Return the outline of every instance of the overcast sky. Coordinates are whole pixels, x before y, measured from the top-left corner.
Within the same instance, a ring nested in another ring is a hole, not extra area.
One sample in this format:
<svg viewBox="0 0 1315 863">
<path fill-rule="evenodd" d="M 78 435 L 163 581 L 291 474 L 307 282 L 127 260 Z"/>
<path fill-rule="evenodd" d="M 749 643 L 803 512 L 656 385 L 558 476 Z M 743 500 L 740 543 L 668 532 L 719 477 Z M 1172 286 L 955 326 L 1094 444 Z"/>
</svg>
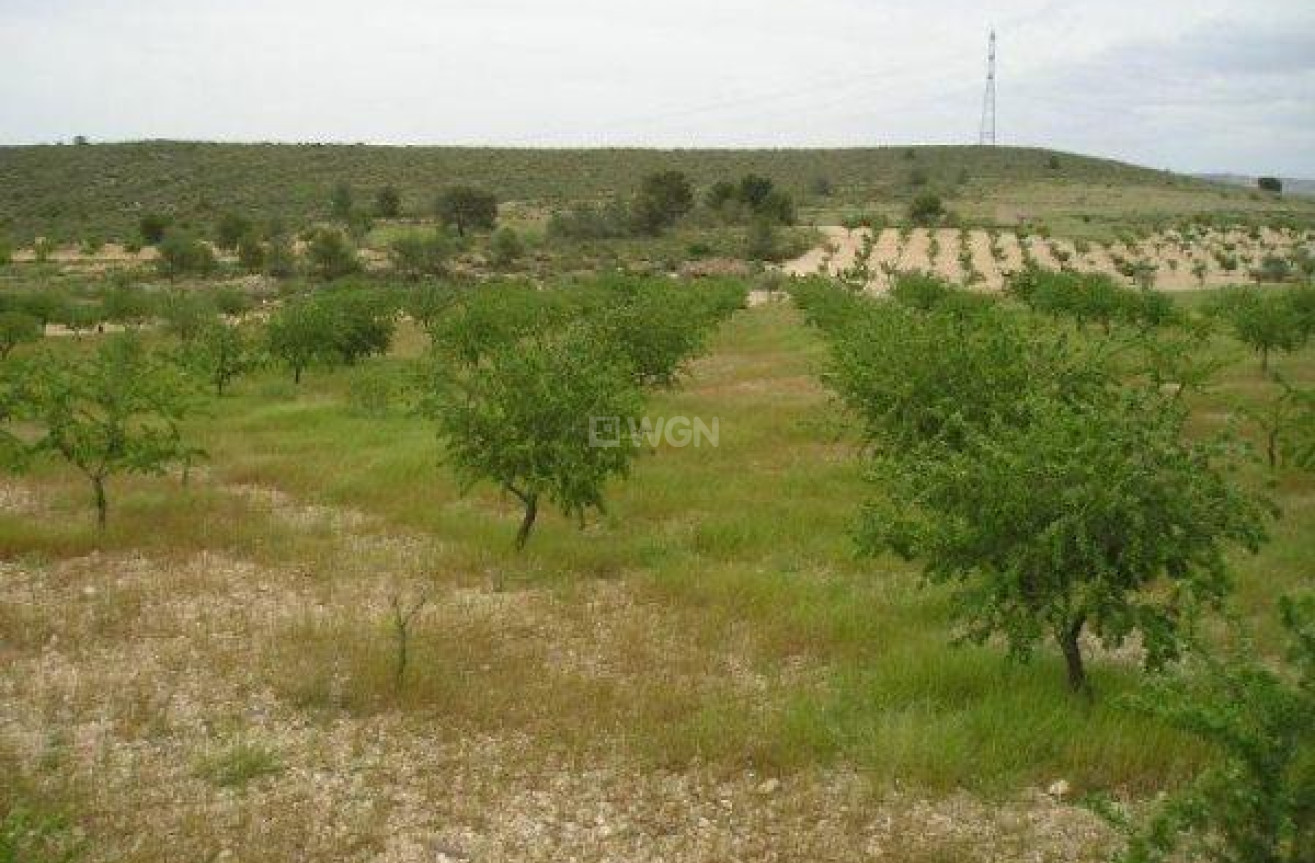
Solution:
<svg viewBox="0 0 1315 863">
<path fill-rule="evenodd" d="M 921 0 L 444 0 L 0 0 L 0 143 L 50 142 L 84 134 L 94 140 L 177 139 L 523 145 L 804 146 L 975 142 L 980 118 L 988 28 L 996 26 L 999 41 L 999 135 L 1001 143 L 1046 146 L 1188 171 L 1230 171 L 1315 177 L 1315 3 L 1310 0 L 999 0 Z"/>
</svg>

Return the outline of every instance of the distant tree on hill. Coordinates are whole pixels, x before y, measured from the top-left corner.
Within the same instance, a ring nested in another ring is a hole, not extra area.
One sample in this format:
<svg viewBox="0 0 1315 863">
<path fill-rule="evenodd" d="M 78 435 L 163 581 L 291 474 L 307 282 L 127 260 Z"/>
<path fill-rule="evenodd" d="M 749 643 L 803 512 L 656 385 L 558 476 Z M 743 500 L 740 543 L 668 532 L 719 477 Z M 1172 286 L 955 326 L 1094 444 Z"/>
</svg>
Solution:
<svg viewBox="0 0 1315 863">
<path fill-rule="evenodd" d="M 349 218 L 353 210 L 354 200 L 351 188 L 346 183 L 340 182 L 333 189 L 330 195 L 330 205 L 331 213 L 335 218 L 345 220 Z"/>
<path fill-rule="evenodd" d="M 400 194 L 396 188 L 390 185 L 380 189 L 376 195 L 375 208 L 375 214 L 380 218 L 395 218 L 399 216 L 401 211 L 401 199 Z"/>
<path fill-rule="evenodd" d="M 265 247 L 260 238 L 254 231 L 249 231 L 240 238 L 237 243 L 237 252 L 239 263 L 243 269 L 250 273 L 259 273 L 265 268 L 267 257 Z"/>
<path fill-rule="evenodd" d="M 644 178 L 633 206 L 633 217 L 637 228 L 641 233 L 655 235 L 670 227 L 681 217 L 692 209 L 694 200 L 693 189 L 687 176 L 683 172 L 673 170 L 651 174 Z"/>
<path fill-rule="evenodd" d="M 254 223 L 248 218 L 236 213 L 229 212 L 222 215 L 216 225 L 215 242 L 219 248 L 227 250 L 235 250 L 244 236 L 254 231 Z"/>
<path fill-rule="evenodd" d="M 719 182 L 710 189 L 705 198 L 708 207 L 728 218 L 736 220 L 743 218 L 771 220 L 777 224 L 793 224 L 796 218 L 794 203 L 790 195 L 776 187 L 774 181 L 769 178 L 754 174 L 746 174 L 737 183 Z"/>
<path fill-rule="evenodd" d="M 444 190 L 438 195 L 435 206 L 435 212 L 440 221 L 445 225 L 456 228 L 458 235 L 465 236 L 467 230 L 492 230 L 496 224 L 498 212 L 498 204 L 496 196 L 490 192 L 470 186 L 454 186 Z"/>
<path fill-rule="evenodd" d="M 739 182 L 737 189 L 737 198 L 756 213 L 764 206 L 768 198 L 775 189 L 774 182 L 769 178 L 754 174 L 746 174 Z"/>
<path fill-rule="evenodd" d="M 291 240 L 285 233 L 271 233 L 264 255 L 264 270 L 266 274 L 274 278 L 281 279 L 289 278 L 297 273 L 297 257 Z"/>
<path fill-rule="evenodd" d="M 705 203 L 711 210 L 721 210 L 729 203 L 737 199 L 737 188 L 733 182 L 722 180 L 713 184 L 705 194 Z"/>
<path fill-rule="evenodd" d="M 924 192 L 916 196 L 910 204 L 909 217 L 915 224 L 924 225 L 932 224 L 944 217 L 945 211 L 941 198 L 933 192 Z"/>
<path fill-rule="evenodd" d="M 187 274 L 206 275 L 213 271 L 216 266 L 215 256 L 210 247 L 199 239 L 186 232 L 178 230 L 168 232 L 158 246 L 159 256 L 156 263 L 158 271 L 161 275 L 171 279 Z"/>
<path fill-rule="evenodd" d="M 139 220 L 139 233 L 144 243 L 151 245 L 156 245 L 163 239 L 171 223 L 171 219 L 167 216 L 157 213 L 149 213 L 141 216 Z"/>
<path fill-rule="evenodd" d="M 358 271 L 361 267 L 355 250 L 340 230 L 322 229 L 315 232 L 308 245 L 307 255 L 311 273 L 322 280 L 332 280 Z"/>
<path fill-rule="evenodd" d="M 1276 177 L 1260 177 L 1257 181 L 1257 186 L 1260 190 L 1275 193 L 1281 193 L 1283 189 L 1283 185 L 1281 179 Z"/>
<path fill-rule="evenodd" d="M 446 274 L 449 262 L 455 251 L 454 243 L 451 238 L 438 230 L 427 236 L 409 234 L 398 237 L 390 245 L 389 252 L 394 266 L 398 273 L 408 278 L 414 279 L 426 276 L 442 276 Z"/>
</svg>

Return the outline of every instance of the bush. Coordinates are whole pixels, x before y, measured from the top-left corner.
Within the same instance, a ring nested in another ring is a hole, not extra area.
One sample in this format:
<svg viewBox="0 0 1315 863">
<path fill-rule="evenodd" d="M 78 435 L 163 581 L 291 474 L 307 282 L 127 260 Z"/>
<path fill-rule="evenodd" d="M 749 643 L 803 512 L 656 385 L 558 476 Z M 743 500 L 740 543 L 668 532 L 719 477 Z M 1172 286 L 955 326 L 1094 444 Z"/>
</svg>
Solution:
<svg viewBox="0 0 1315 863">
<path fill-rule="evenodd" d="M 656 235 L 670 227 L 693 208 L 693 189 L 686 175 L 678 171 L 663 171 L 645 177 L 634 203 L 632 214 L 636 228 L 641 234 Z"/>
<path fill-rule="evenodd" d="M 749 260 L 762 261 L 777 261 L 781 256 L 779 238 L 775 224 L 771 219 L 760 217 L 754 219 L 749 225 L 746 238 L 745 255 Z"/>
<path fill-rule="evenodd" d="M 355 249 L 341 231 L 326 228 L 317 230 L 308 243 L 307 256 L 310 273 L 321 280 L 333 280 L 359 271 L 360 265 Z"/>
<path fill-rule="evenodd" d="M 243 238 L 254 233 L 254 225 L 249 218 L 233 213 L 226 213 L 220 219 L 216 226 L 215 241 L 218 247 L 225 250 L 235 250 Z"/>
<path fill-rule="evenodd" d="M 168 216 L 156 213 L 148 213 L 140 217 L 138 227 L 139 233 L 143 242 L 148 245 L 156 245 L 163 239 L 172 221 Z"/>
<path fill-rule="evenodd" d="M 523 257 L 525 251 L 523 243 L 515 230 L 509 227 L 503 227 L 494 234 L 490 242 L 489 251 L 491 261 L 497 266 L 504 267 L 509 266 Z"/>
<path fill-rule="evenodd" d="M 454 186 L 444 190 L 438 195 L 435 205 L 435 213 L 442 224 L 455 228 L 459 236 L 464 236 L 467 230 L 492 230 L 496 224 L 498 213 L 498 201 L 493 193 L 470 186 Z"/>
<path fill-rule="evenodd" d="M 725 182 L 714 185 L 706 197 L 709 208 L 719 213 L 727 220 L 734 221 L 745 215 L 754 218 L 768 219 L 777 224 L 789 225 L 795 223 L 796 215 L 793 200 L 787 193 L 776 188 L 772 179 L 755 174 L 747 174 L 736 184 Z"/>
<path fill-rule="evenodd" d="M 1282 192 L 1283 186 L 1281 179 L 1274 177 L 1260 177 L 1257 181 L 1257 186 L 1260 190 L 1278 194 Z"/>
<path fill-rule="evenodd" d="M 1315 679 L 1315 596 L 1280 600 L 1280 617 L 1290 645 L 1282 666 L 1255 656 L 1245 643 L 1220 656 L 1204 655 L 1167 681 L 1157 684 L 1148 695 L 1131 700 L 1134 707 L 1202 740 L 1219 756 L 1216 763 L 1154 810 L 1144 824 L 1134 825 L 1107 803 L 1099 807 L 1115 823 L 1128 829 L 1130 841 L 1118 859 L 1127 863 L 1166 863 L 1182 859 L 1220 863 L 1309 863 L 1315 842 Z"/>
<path fill-rule="evenodd" d="M 254 274 L 264 271 L 267 261 L 267 257 L 265 247 L 258 235 L 253 232 L 248 232 L 239 239 L 237 246 L 237 253 L 239 265 L 248 272 Z"/>
<path fill-rule="evenodd" d="M 385 186 L 378 191 L 375 202 L 375 215 L 381 218 L 395 218 L 399 216 L 401 211 L 401 195 L 394 186 Z"/>
<path fill-rule="evenodd" d="M 573 240 L 598 240 L 623 238 L 630 234 L 631 221 L 629 212 L 621 202 L 614 201 L 601 205 L 577 202 L 570 210 L 553 214 L 548 223 L 547 232 L 550 237 Z"/>
<path fill-rule="evenodd" d="M 446 274 L 448 263 L 454 253 L 454 244 L 445 234 L 437 231 L 427 235 L 409 234 L 399 237 L 392 242 L 389 249 L 391 259 L 397 272 L 406 278 L 415 279 L 426 276 L 435 277 Z"/>
<path fill-rule="evenodd" d="M 273 278 L 282 279 L 290 278 L 297 273 L 297 259 L 291 239 L 284 233 L 275 233 L 270 236 L 264 252 L 264 272 Z"/>
<path fill-rule="evenodd" d="M 349 185 L 340 182 L 334 186 L 329 197 L 330 211 L 333 217 L 342 220 L 346 220 L 351 216 L 354 205 L 353 193 Z"/>
<path fill-rule="evenodd" d="M 946 214 L 941 198 L 933 192 L 925 192 L 915 196 L 909 207 L 909 218 L 915 225 L 929 225 L 934 224 L 941 220 Z"/>
<path fill-rule="evenodd" d="M 156 262 L 158 272 L 171 280 L 183 275 L 208 275 L 216 269 L 217 263 L 213 252 L 207 244 L 188 233 L 178 230 L 170 230 L 158 246 L 159 257 Z"/>
</svg>

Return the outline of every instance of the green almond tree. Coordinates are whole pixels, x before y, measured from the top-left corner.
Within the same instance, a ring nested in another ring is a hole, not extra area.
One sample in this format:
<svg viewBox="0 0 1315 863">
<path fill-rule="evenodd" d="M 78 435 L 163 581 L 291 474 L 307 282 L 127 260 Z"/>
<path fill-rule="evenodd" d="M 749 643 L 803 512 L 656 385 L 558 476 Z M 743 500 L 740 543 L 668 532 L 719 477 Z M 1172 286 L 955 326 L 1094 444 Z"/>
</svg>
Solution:
<svg viewBox="0 0 1315 863">
<path fill-rule="evenodd" d="M 1228 476 L 1229 452 L 1220 444 L 1191 442 L 1183 435 L 1187 412 L 1157 393 L 1119 391 L 1081 402 L 1048 395 L 1032 396 L 1024 407 L 1026 421 L 967 427 L 956 448 L 928 447 L 878 454 L 871 473 L 880 494 L 864 511 L 861 534 L 863 548 L 870 553 L 886 551 L 921 560 L 926 579 L 957 586 L 957 612 L 968 639 L 981 642 L 994 635 L 1003 636 L 1013 658 L 1027 659 L 1044 640 L 1052 640 L 1064 657 L 1070 689 L 1090 694 L 1081 639 L 1088 632 L 1113 649 L 1137 634 L 1150 669 L 1177 657 L 1198 610 L 1218 606 L 1232 588 L 1224 554 L 1232 544 L 1254 551 L 1263 540 L 1267 505 L 1237 487 Z"/>
<path fill-rule="evenodd" d="M 137 338 L 125 335 L 109 338 L 92 354 L 46 351 L 10 370 L 12 382 L 5 419 L 20 426 L 14 437 L 23 442 L 20 452 L 25 456 L 48 454 L 60 457 L 78 470 L 91 485 L 99 529 L 105 529 L 109 507 L 106 483 L 115 476 L 135 473 L 160 474 L 171 464 L 188 461 L 200 453 L 183 439 L 180 423 L 195 407 L 194 392 L 183 371 L 162 356 L 147 351 Z M 10 458 L 10 466 L 19 466 L 21 460 Z"/>
<path fill-rule="evenodd" d="M 468 487 L 487 480 L 521 501 L 524 513 L 514 542 L 517 550 L 523 549 L 533 530 L 542 501 L 552 502 L 566 515 L 583 519 L 589 509 L 602 510 L 604 487 L 610 478 L 626 476 L 639 444 L 624 431 L 637 421 L 644 404 L 631 368 L 585 327 L 571 327 L 562 332 L 538 334 L 493 346 L 476 365 L 441 373 L 435 405 L 440 437 L 446 445 L 447 459 Z M 599 438 L 598 429 L 615 422 L 616 434 Z"/>
</svg>

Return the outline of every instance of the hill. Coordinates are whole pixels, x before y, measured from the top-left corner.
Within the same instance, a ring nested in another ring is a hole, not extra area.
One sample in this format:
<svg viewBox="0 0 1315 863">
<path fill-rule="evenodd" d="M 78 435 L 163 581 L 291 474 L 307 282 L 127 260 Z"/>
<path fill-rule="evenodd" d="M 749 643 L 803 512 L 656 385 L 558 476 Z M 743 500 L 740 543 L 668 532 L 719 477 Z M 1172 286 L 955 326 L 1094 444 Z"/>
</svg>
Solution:
<svg viewBox="0 0 1315 863">
<path fill-rule="evenodd" d="M 395 185 L 409 214 L 425 215 L 437 189 L 459 182 L 484 186 L 530 209 L 551 208 L 568 201 L 629 193 L 648 172 L 669 168 L 687 172 L 700 187 L 749 172 L 768 175 L 790 191 L 819 222 L 839 211 L 858 207 L 896 214 L 918 188 L 934 188 L 959 204 L 958 210 L 972 219 L 1006 222 L 1037 215 L 1110 214 L 1139 210 L 1168 214 L 1226 208 L 1249 209 L 1292 206 L 1196 179 L 1105 160 L 1036 149 L 945 146 L 815 150 L 482 149 L 478 148 L 144 142 L 113 144 L 0 147 L 0 229 L 21 244 L 41 235 L 63 240 L 130 238 L 142 213 L 161 212 L 206 225 L 225 211 L 243 211 L 302 225 L 327 216 L 329 192 L 337 182 L 351 185 L 359 202 L 369 202 L 381 186 Z"/>
</svg>

